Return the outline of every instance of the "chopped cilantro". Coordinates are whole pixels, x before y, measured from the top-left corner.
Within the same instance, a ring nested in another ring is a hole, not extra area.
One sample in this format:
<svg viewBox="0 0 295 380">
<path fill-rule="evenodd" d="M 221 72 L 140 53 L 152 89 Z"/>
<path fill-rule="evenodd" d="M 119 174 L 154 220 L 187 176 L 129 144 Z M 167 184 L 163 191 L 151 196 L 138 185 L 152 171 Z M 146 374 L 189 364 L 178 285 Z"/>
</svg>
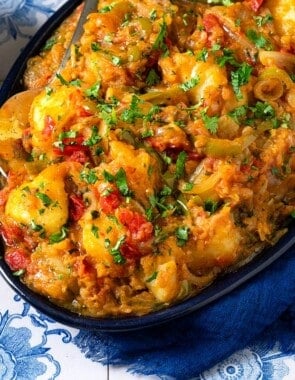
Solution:
<svg viewBox="0 0 295 380">
<path fill-rule="evenodd" d="M 97 82 L 89 88 L 85 90 L 85 95 L 90 98 L 93 99 L 97 99 L 99 95 L 100 87 L 101 86 L 100 82 Z"/>
<path fill-rule="evenodd" d="M 247 106 L 243 105 L 238 107 L 237 107 L 230 111 L 228 115 L 234 119 L 237 123 L 241 122 L 247 115 L 247 110 L 248 110 Z"/>
<path fill-rule="evenodd" d="M 33 231 L 38 232 L 43 232 L 44 230 L 43 226 L 38 224 L 37 225 L 33 219 L 30 223 L 30 227 Z"/>
<path fill-rule="evenodd" d="M 49 207 L 53 202 L 51 198 L 47 195 L 46 194 L 41 192 L 37 192 L 36 195 L 37 198 L 41 200 L 41 201 L 45 207 Z"/>
<path fill-rule="evenodd" d="M 141 137 L 144 139 L 150 137 L 152 137 L 154 134 L 153 130 L 149 129 L 144 130 L 141 134 Z"/>
<path fill-rule="evenodd" d="M 49 239 L 49 243 L 52 244 L 60 242 L 67 238 L 68 234 L 68 229 L 64 226 L 63 226 L 60 231 L 54 234 L 50 235 Z"/>
<path fill-rule="evenodd" d="M 115 178 L 116 177 L 107 171 L 105 169 L 103 172 L 103 176 L 106 181 L 109 182 L 113 182 Z"/>
<path fill-rule="evenodd" d="M 273 119 L 275 116 L 275 110 L 272 105 L 266 102 L 262 102 L 258 101 L 255 105 L 255 106 L 250 108 L 253 112 L 255 117 L 257 118 L 264 119 Z"/>
<path fill-rule="evenodd" d="M 204 206 L 205 210 L 212 214 L 212 213 L 216 212 L 217 208 L 218 210 L 219 203 L 218 201 L 210 200 L 212 199 L 208 199 L 204 202 Z"/>
<path fill-rule="evenodd" d="M 152 86 L 158 84 L 160 82 L 160 78 L 156 71 L 154 70 L 156 69 L 151 69 L 148 73 L 146 80 L 146 83 L 148 86 Z"/>
<path fill-rule="evenodd" d="M 187 157 L 187 153 L 184 151 L 183 151 L 179 153 L 176 163 L 176 171 L 175 175 L 177 179 L 183 177 L 185 169 L 185 165 Z"/>
<path fill-rule="evenodd" d="M 150 12 L 149 17 L 152 21 L 155 21 L 157 17 L 157 11 L 154 9 Z"/>
<path fill-rule="evenodd" d="M 248 83 L 253 69 L 250 65 L 244 62 L 243 62 L 240 67 L 236 70 L 231 72 L 231 83 L 233 87 L 233 89 L 238 99 L 239 99 L 243 96 L 242 95 L 240 87 Z"/>
<path fill-rule="evenodd" d="M 208 58 L 209 53 L 207 48 L 204 48 L 200 51 L 199 51 L 196 57 L 197 60 L 200 61 L 206 62 Z"/>
<path fill-rule="evenodd" d="M 88 146 L 92 146 L 98 143 L 101 139 L 101 137 L 98 132 L 98 127 L 95 125 L 91 127 L 92 131 L 91 135 L 83 144 L 83 145 Z"/>
<path fill-rule="evenodd" d="M 93 235 L 97 238 L 99 238 L 99 228 L 97 226 L 93 225 L 91 227 L 91 231 Z"/>
<path fill-rule="evenodd" d="M 136 119 L 141 118 L 144 116 L 138 105 L 143 101 L 137 96 L 133 94 L 131 101 L 130 108 L 123 111 L 121 115 L 121 120 L 128 123 L 134 123 Z"/>
<path fill-rule="evenodd" d="M 147 114 L 143 117 L 145 121 L 147 121 L 151 122 L 153 119 L 155 115 L 159 113 L 161 109 L 160 109 L 159 105 L 153 105 L 149 110 Z"/>
<path fill-rule="evenodd" d="M 218 120 L 219 120 L 218 116 L 213 116 L 211 117 L 204 112 L 202 112 L 202 119 L 204 123 L 205 128 L 213 134 L 216 134 L 218 129 Z"/>
<path fill-rule="evenodd" d="M 96 42 L 92 42 L 91 45 L 91 50 L 94 52 L 100 51 L 101 49 L 101 48 L 100 44 Z"/>
<path fill-rule="evenodd" d="M 190 230 L 189 227 L 185 226 L 180 226 L 175 230 L 175 234 L 177 239 L 177 245 L 181 247 L 184 246 L 187 242 L 189 238 L 189 234 Z"/>
<path fill-rule="evenodd" d="M 158 272 L 156 271 L 154 271 L 146 280 L 147 283 L 149 283 L 153 281 L 157 278 Z"/>
<path fill-rule="evenodd" d="M 110 12 L 113 8 L 113 4 L 111 4 L 106 6 L 105 6 L 100 9 L 99 8 L 99 13 L 106 13 Z"/>
<path fill-rule="evenodd" d="M 193 189 L 194 185 L 193 183 L 188 182 L 184 184 L 183 191 L 191 191 Z"/>
<path fill-rule="evenodd" d="M 196 76 L 191 78 L 185 82 L 179 85 L 180 88 L 185 92 L 186 92 L 194 88 L 199 82 L 199 76 Z"/>
<path fill-rule="evenodd" d="M 109 182 L 115 182 L 121 194 L 126 197 L 131 196 L 132 196 L 132 192 L 129 188 L 127 181 L 126 173 L 124 169 L 121 167 L 115 175 L 112 174 L 104 170 L 103 175 L 104 179 Z"/>
<path fill-rule="evenodd" d="M 53 46 L 57 43 L 57 38 L 58 37 L 54 36 L 50 38 L 46 41 L 46 42 L 42 49 L 42 51 L 47 51 L 51 50 Z"/>
<path fill-rule="evenodd" d="M 262 48 L 268 50 L 272 50 L 272 46 L 270 42 L 260 33 L 252 29 L 248 29 L 250 30 L 247 30 L 246 35 L 251 42 L 258 48 Z"/>
<path fill-rule="evenodd" d="M 271 14 L 267 14 L 263 16 L 254 16 L 254 19 L 258 27 L 261 27 L 273 21 L 273 16 Z"/>
<path fill-rule="evenodd" d="M 117 124 L 117 117 L 115 108 L 118 104 L 119 103 L 117 99 L 113 98 L 111 103 L 102 103 L 97 106 L 100 112 L 100 116 L 105 122 L 109 127 L 113 126 Z"/>
<path fill-rule="evenodd" d="M 154 43 L 152 47 L 156 50 L 161 50 L 165 53 L 168 49 L 167 44 L 166 46 L 165 40 L 167 36 L 167 24 L 164 19 L 163 21 L 160 25 L 160 30 Z"/>
<path fill-rule="evenodd" d="M 12 276 L 20 277 L 25 273 L 25 269 L 20 269 L 12 273 L 14 275 Z"/>
<path fill-rule="evenodd" d="M 98 179 L 98 178 L 95 171 L 93 169 L 89 169 L 85 168 L 80 174 L 80 178 L 84 181 L 89 184 L 95 184 Z"/>
<path fill-rule="evenodd" d="M 115 182 L 121 194 L 126 197 L 132 195 L 132 191 L 129 189 L 127 181 L 126 173 L 124 169 L 122 168 L 121 167 L 117 173 L 116 172 L 115 178 Z"/>
<path fill-rule="evenodd" d="M 112 56 L 111 59 L 112 63 L 116 66 L 120 66 L 122 63 L 122 59 L 120 57 L 116 56 Z"/>
<path fill-rule="evenodd" d="M 81 87 L 81 81 L 80 79 L 76 79 L 74 80 L 68 81 L 59 73 L 57 73 L 56 76 L 60 81 L 62 85 L 78 87 Z"/>
<path fill-rule="evenodd" d="M 51 87 L 47 86 L 45 88 L 46 94 L 47 96 L 51 96 L 52 92 L 53 94 L 53 89 Z"/>
<path fill-rule="evenodd" d="M 223 50 L 223 55 L 217 58 L 217 62 L 220 67 L 224 67 L 227 64 L 229 64 L 233 66 L 239 66 L 239 64 L 236 59 L 233 51 L 227 48 L 226 48 L 224 49 Z"/>
<path fill-rule="evenodd" d="M 114 246 L 110 248 L 109 246 L 109 250 L 110 254 L 112 255 L 115 263 L 118 264 L 123 264 L 127 261 L 126 260 L 122 255 L 120 251 L 120 250 L 126 239 L 126 236 L 124 235 L 119 238 Z"/>
</svg>

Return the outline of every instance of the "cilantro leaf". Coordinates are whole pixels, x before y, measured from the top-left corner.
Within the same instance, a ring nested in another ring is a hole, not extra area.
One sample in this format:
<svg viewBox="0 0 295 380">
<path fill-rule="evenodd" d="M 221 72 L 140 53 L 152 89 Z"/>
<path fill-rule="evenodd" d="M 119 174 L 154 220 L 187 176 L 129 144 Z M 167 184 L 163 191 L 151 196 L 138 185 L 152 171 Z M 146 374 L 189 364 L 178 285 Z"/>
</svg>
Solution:
<svg viewBox="0 0 295 380">
<path fill-rule="evenodd" d="M 187 242 L 189 238 L 189 234 L 190 230 L 188 226 L 180 226 L 175 230 L 175 234 L 177 239 L 177 245 L 181 247 L 185 245 Z"/>
<path fill-rule="evenodd" d="M 169 49 L 168 48 L 165 42 L 165 40 L 167 36 L 168 31 L 167 28 L 167 24 L 164 19 L 163 21 L 160 25 L 160 30 L 154 43 L 152 47 L 155 50 L 161 50 L 165 52 Z"/>
<path fill-rule="evenodd" d="M 238 99 L 239 99 L 243 96 L 242 95 L 240 87 L 248 83 L 253 69 L 250 65 L 244 62 L 243 62 L 240 67 L 236 70 L 231 72 L 231 83 L 233 87 L 233 89 Z"/>
<path fill-rule="evenodd" d="M 211 117 L 204 112 L 202 112 L 202 119 L 207 130 L 209 130 L 212 134 L 216 134 L 218 129 L 218 120 L 219 120 L 218 116 L 213 116 Z"/>
<path fill-rule="evenodd" d="M 83 145 L 88 146 L 92 146 L 98 143 L 101 139 L 101 137 L 98 132 L 98 128 L 95 124 L 93 127 L 92 125 L 92 133 L 90 137 L 83 143 Z"/>
<path fill-rule="evenodd" d="M 183 151 L 179 153 L 176 163 L 176 171 L 175 175 L 177 179 L 183 177 L 185 169 L 185 165 L 187 157 L 187 153 L 184 151 Z"/>
<path fill-rule="evenodd" d="M 46 41 L 46 42 L 42 49 L 40 50 L 44 51 L 48 51 L 51 50 L 53 46 L 57 43 L 57 38 L 58 37 L 54 36 L 50 38 Z"/>
<path fill-rule="evenodd" d="M 254 116 L 257 118 L 264 119 L 273 119 L 276 115 L 275 110 L 272 105 L 266 102 L 262 102 L 258 101 L 255 105 L 256 106 L 249 108 L 254 112 Z"/>
<path fill-rule="evenodd" d="M 126 260 L 122 255 L 120 250 L 126 239 L 126 236 L 124 235 L 119 238 L 114 246 L 109 248 L 109 251 L 110 253 L 113 257 L 115 263 L 118 264 L 123 264 L 127 261 Z"/>
<path fill-rule="evenodd" d="M 146 84 L 149 86 L 151 86 L 155 85 L 160 82 L 160 78 L 156 71 L 153 69 L 151 69 L 148 73 L 146 80 Z"/>
<path fill-rule="evenodd" d="M 132 191 L 130 190 L 127 182 L 127 178 L 125 170 L 122 168 L 121 167 L 117 173 L 116 172 L 115 178 L 115 182 L 121 194 L 126 197 L 132 195 Z"/>
<path fill-rule="evenodd" d="M 272 46 L 270 42 L 260 33 L 252 29 L 248 29 L 250 30 L 247 30 L 246 35 L 251 42 L 258 48 L 263 48 L 267 50 L 271 50 L 272 48 Z"/>
<path fill-rule="evenodd" d="M 59 73 L 57 73 L 56 76 L 60 81 L 62 85 L 78 87 L 81 87 L 81 81 L 80 79 L 76 79 L 74 80 L 68 81 Z"/>
<path fill-rule="evenodd" d="M 121 120 L 128 123 L 134 123 L 136 119 L 141 118 L 144 116 L 140 109 L 138 105 L 143 101 L 138 97 L 139 96 L 133 95 L 131 101 L 130 108 L 123 111 L 121 115 Z"/>
<path fill-rule="evenodd" d="M 186 92 L 194 88 L 199 82 L 199 76 L 196 76 L 191 78 L 185 82 L 179 85 L 180 88 L 185 92 Z"/>
<path fill-rule="evenodd" d="M 89 184 L 95 184 L 98 179 L 98 178 L 95 171 L 91 169 L 84 169 L 80 174 L 80 178 L 84 181 Z"/>
<path fill-rule="evenodd" d="M 50 235 L 49 239 L 49 243 L 52 244 L 60 242 L 65 239 L 68 235 L 68 229 L 64 226 L 63 226 L 60 231 L 54 234 Z"/>
<path fill-rule="evenodd" d="M 40 199 L 45 207 L 49 207 L 53 202 L 51 198 L 47 195 L 46 194 L 41 192 L 37 192 L 36 195 L 37 198 Z"/>
<path fill-rule="evenodd" d="M 89 88 L 85 90 L 85 95 L 90 98 L 93 99 L 97 99 L 99 95 L 100 87 L 101 86 L 100 82 L 97 82 Z"/>
</svg>

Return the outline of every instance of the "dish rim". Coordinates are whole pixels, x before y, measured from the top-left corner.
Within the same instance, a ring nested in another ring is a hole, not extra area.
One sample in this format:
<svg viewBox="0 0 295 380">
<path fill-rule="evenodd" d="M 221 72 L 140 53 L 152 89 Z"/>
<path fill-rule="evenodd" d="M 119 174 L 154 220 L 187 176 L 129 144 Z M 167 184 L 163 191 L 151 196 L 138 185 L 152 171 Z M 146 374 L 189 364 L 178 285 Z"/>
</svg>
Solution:
<svg viewBox="0 0 295 380">
<path fill-rule="evenodd" d="M 261 272 L 282 256 L 295 242 L 295 223 L 289 225 L 287 233 L 273 246 L 264 250 L 248 263 L 233 272 L 225 274 L 217 279 L 209 286 L 200 293 L 192 297 L 163 309 L 141 316 L 133 316 L 107 317 L 99 318 L 83 316 L 55 304 L 46 297 L 34 292 L 20 281 L 18 277 L 14 276 L 4 259 L 4 244 L 1 237 L 0 246 L 0 273 L 9 286 L 26 301 L 38 310 L 56 321 L 75 328 L 97 331 L 118 332 L 142 329 L 159 325 L 201 309 L 228 294 Z M 65 18 L 80 4 L 82 0 L 69 0 L 49 18 L 31 39 L 15 61 L 2 85 L 0 92 L 0 106 L 11 96 L 23 89 L 22 79 L 26 66 L 27 60 L 39 52 L 40 48 Z"/>
</svg>

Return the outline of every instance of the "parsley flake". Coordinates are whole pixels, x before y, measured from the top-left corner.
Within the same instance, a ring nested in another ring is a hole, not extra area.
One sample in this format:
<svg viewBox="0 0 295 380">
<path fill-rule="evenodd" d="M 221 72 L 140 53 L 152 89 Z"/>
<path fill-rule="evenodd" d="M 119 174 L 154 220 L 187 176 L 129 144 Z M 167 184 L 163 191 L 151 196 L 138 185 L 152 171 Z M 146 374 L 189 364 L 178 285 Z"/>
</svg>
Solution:
<svg viewBox="0 0 295 380">
<path fill-rule="evenodd" d="M 176 171 L 175 175 L 177 179 L 183 177 L 185 169 L 185 165 L 187 157 L 187 153 L 184 151 L 183 151 L 179 153 L 176 163 Z"/>
<path fill-rule="evenodd" d="M 204 112 L 202 114 L 202 119 L 204 123 L 205 128 L 210 132 L 213 134 L 216 134 L 218 129 L 218 120 L 219 120 L 218 116 L 213 116 L 211 117 Z"/>
<path fill-rule="evenodd" d="M 193 77 L 187 81 L 179 85 L 180 88 L 185 92 L 186 92 L 194 88 L 199 82 L 199 76 L 194 76 L 196 77 Z"/>
<path fill-rule="evenodd" d="M 253 69 L 250 65 L 244 62 L 243 62 L 240 67 L 236 70 L 231 72 L 231 83 L 233 87 L 233 89 L 238 99 L 242 99 L 242 95 L 240 87 L 248 83 Z"/>
<path fill-rule="evenodd" d="M 68 229 L 64 226 L 63 226 L 60 231 L 54 234 L 50 235 L 49 239 L 49 243 L 52 244 L 54 244 L 62 241 L 67 238 L 68 234 Z"/>
</svg>

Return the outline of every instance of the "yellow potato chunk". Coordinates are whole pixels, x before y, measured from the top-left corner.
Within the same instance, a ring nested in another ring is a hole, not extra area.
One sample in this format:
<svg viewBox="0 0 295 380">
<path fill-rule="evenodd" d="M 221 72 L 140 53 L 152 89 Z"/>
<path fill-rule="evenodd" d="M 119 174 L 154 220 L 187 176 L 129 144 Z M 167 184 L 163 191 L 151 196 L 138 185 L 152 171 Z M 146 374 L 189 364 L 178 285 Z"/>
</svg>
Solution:
<svg viewBox="0 0 295 380">
<path fill-rule="evenodd" d="M 48 167 L 43 171 L 32 181 L 26 182 L 17 188 L 11 191 L 6 205 L 5 214 L 17 222 L 29 226 L 37 225 L 43 227 L 46 233 L 51 234 L 59 231 L 62 226 L 66 223 L 68 216 L 68 199 L 64 187 L 64 178 L 66 170 L 64 165 L 53 165 Z"/>
<path fill-rule="evenodd" d="M 222 268 L 234 264 L 238 258 L 238 255 L 240 251 L 241 238 L 241 233 L 235 225 L 233 218 L 231 214 L 230 207 L 225 207 L 210 218 L 198 219 L 199 227 L 204 228 L 204 234 L 201 239 L 197 237 L 197 242 L 196 247 L 192 255 L 193 263 L 191 267 L 196 271 L 203 270 L 216 266 Z"/>
<path fill-rule="evenodd" d="M 61 301 L 66 301 L 71 299 L 72 295 L 72 291 L 76 285 L 76 280 L 74 275 L 73 277 L 73 266 L 75 259 L 68 251 L 72 247 L 68 239 L 67 239 L 59 243 L 52 245 L 45 243 L 40 244 L 36 250 L 32 254 L 30 267 L 25 279 L 25 282 L 36 291 L 53 299 Z"/>
<path fill-rule="evenodd" d="M 125 235 L 122 232 L 122 226 L 119 230 L 117 223 L 113 220 L 108 218 L 99 218 L 93 221 L 89 220 L 86 215 L 86 218 L 81 221 L 82 229 L 82 243 L 83 247 L 88 255 L 94 259 L 98 277 L 105 275 L 109 272 L 109 268 L 113 267 L 115 263 L 114 257 L 110 253 L 111 248 L 115 246 L 119 239 Z"/>
<path fill-rule="evenodd" d="M 141 260 L 145 275 L 145 281 L 146 285 L 155 297 L 159 302 L 167 303 L 173 300 L 177 295 L 179 291 L 180 287 L 177 270 L 177 266 L 175 261 L 173 257 L 160 257 L 155 264 L 154 258 L 150 257 L 146 257 Z"/>
<path fill-rule="evenodd" d="M 110 141 L 110 154 L 113 160 L 113 162 L 109 165 L 115 173 L 121 168 L 125 170 L 127 177 L 128 183 L 131 189 L 135 194 L 135 198 L 139 199 L 142 203 L 147 203 L 149 196 L 153 194 L 153 189 L 157 188 L 159 181 L 159 165 L 155 158 L 142 149 L 135 149 L 129 145 L 119 141 Z"/>
<path fill-rule="evenodd" d="M 30 112 L 30 122 L 32 129 L 32 144 L 34 148 L 38 148 L 42 151 L 51 151 L 53 142 L 57 140 L 59 135 L 68 124 L 71 123 L 76 116 L 77 112 L 77 104 L 82 100 L 80 90 L 74 87 L 69 87 L 63 86 L 57 88 L 49 95 L 44 91 L 34 99 Z"/>
<path fill-rule="evenodd" d="M 196 58 L 184 53 L 176 53 L 168 57 L 162 58 L 159 63 L 163 73 L 163 82 L 169 84 L 175 84 L 177 83 L 184 84 L 192 80 L 196 80 L 196 85 L 187 91 L 189 97 L 192 102 L 197 103 L 203 100 L 210 99 L 211 92 L 218 90 L 228 82 L 225 70 L 216 64 L 210 63 L 208 62 L 196 61 Z"/>
<path fill-rule="evenodd" d="M 272 15 L 279 34 L 283 35 L 287 35 L 294 36 L 295 20 L 295 0 L 267 0 L 266 4 L 270 10 Z"/>
</svg>

